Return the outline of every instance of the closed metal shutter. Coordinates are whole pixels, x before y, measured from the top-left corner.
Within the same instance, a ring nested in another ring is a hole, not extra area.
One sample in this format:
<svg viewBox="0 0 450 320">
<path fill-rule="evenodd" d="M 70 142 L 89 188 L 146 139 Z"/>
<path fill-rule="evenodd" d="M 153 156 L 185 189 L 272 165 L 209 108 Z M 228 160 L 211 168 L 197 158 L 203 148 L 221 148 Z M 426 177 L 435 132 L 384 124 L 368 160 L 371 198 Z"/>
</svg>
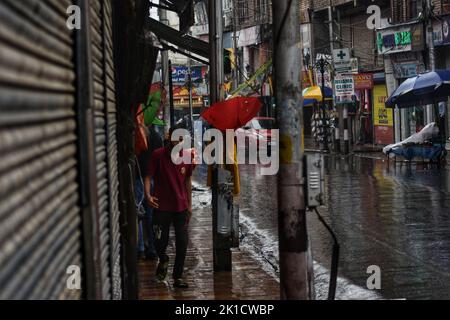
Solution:
<svg viewBox="0 0 450 320">
<path fill-rule="evenodd" d="M 67 268 L 72 265 L 81 266 L 80 211 L 78 207 L 77 160 L 77 148 L 73 52 L 73 36 L 66 26 L 66 9 L 72 2 L 68 0 L 0 0 L 0 201 L 0 299 L 80 299 L 80 291 L 67 289 Z M 99 174 L 105 170 L 99 161 Z"/>
<path fill-rule="evenodd" d="M 118 300 L 122 299 L 121 271 L 120 248 L 120 229 L 119 220 L 120 216 L 118 199 L 119 199 L 118 157 L 117 148 L 117 112 L 116 103 L 115 78 L 113 48 L 113 37 L 112 18 L 113 14 L 112 10 L 111 1 L 103 1 L 103 10 L 104 22 L 103 26 L 104 42 L 104 80 L 106 93 L 105 97 L 106 101 L 107 125 L 107 142 L 109 174 L 110 227 L 111 263 L 112 291 L 113 299 Z"/>
<path fill-rule="evenodd" d="M 118 201 L 119 193 L 117 148 L 117 114 L 115 93 L 115 78 L 113 48 L 112 8 L 111 1 L 91 1 L 91 18 L 92 48 L 94 79 L 95 116 L 98 191 L 100 218 L 100 238 L 103 292 L 103 299 L 113 298 L 117 300 L 122 298 L 120 246 L 119 205 Z"/>
<path fill-rule="evenodd" d="M 97 179 L 98 207 L 100 218 L 98 225 L 100 238 L 101 266 L 101 278 L 103 299 L 111 299 L 111 267 L 110 256 L 111 252 L 110 245 L 110 227 L 111 223 L 109 213 L 110 206 L 108 176 L 107 141 L 107 114 L 104 67 L 104 51 L 103 22 L 102 1 L 95 1 L 90 1 L 91 11 L 91 30 L 93 69 L 94 91 L 95 105 L 94 103 L 95 132 L 96 161 Z"/>
</svg>

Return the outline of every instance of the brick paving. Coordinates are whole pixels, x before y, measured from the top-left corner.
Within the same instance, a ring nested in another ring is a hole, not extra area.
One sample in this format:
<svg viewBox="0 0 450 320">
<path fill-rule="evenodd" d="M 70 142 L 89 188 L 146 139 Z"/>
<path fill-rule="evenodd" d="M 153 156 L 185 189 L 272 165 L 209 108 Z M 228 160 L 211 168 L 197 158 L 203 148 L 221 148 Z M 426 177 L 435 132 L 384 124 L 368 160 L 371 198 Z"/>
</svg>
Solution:
<svg viewBox="0 0 450 320">
<path fill-rule="evenodd" d="M 173 289 L 171 278 L 172 264 L 169 270 L 168 280 L 164 283 L 156 283 L 155 277 L 156 262 L 139 262 L 140 294 L 140 300 L 276 300 L 280 299 L 279 288 L 279 283 L 271 276 L 262 270 L 261 266 L 247 253 L 243 250 L 233 251 L 233 273 L 213 273 L 212 240 L 212 220 L 210 207 L 194 213 L 190 229 L 190 241 L 186 265 L 185 277 L 190 286 L 188 290 Z M 171 264 L 174 260 L 174 238 L 172 234 L 168 252 Z"/>
</svg>

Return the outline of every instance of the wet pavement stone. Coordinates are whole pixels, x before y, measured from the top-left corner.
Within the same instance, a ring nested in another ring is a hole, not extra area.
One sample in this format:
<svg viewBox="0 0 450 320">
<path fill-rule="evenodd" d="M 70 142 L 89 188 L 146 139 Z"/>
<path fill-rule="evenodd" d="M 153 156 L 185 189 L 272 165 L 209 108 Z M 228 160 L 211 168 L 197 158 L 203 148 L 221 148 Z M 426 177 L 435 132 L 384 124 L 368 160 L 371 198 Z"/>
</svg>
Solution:
<svg viewBox="0 0 450 320">
<path fill-rule="evenodd" d="M 145 300 L 278 300 L 280 296 L 279 291 L 279 285 L 275 278 L 264 271 L 259 263 L 249 254 L 244 250 L 234 250 L 232 254 L 233 258 L 233 269 L 231 273 L 223 272 L 213 273 L 212 226 L 211 206 L 203 207 L 198 203 L 199 199 L 195 199 L 194 212 L 190 227 L 190 240 L 185 269 L 185 277 L 190 287 L 189 289 L 174 289 L 171 278 L 172 264 L 174 260 L 174 235 L 172 234 L 168 252 L 171 263 L 169 270 L 168 281 L 158 284 L 155 279 L 156 262 L 146 261 L 140 261 L 139 267 L 140 299 Z"/>
<path fill-rule="evenodd" d="M 341 248 L 337 299 L 450 299 L 450 169 L 448 165 L 440 166 L 417 163 L 388 163 L 385 158 L 370 153 L 365 156 L 326 156 L 326 175 L 325 179 L 327 204 L 319 209 L 337 235 Z M 191 228 L 191 244 L 189 250 L 186 275 L 191 288 L 185 291 L 175 290 L 166 284 L 157 284 L 153 282 L 155 263 L 141 262 L 141 299 L 279 299 L 278 268 L 277 219 L 277 177 L 262 177 L 257 167 L 241 167 L 242 191 L 240 200 L 241 210 L 241 250 L 234 253 L 234 269 L 232 274 L 226 273 L 213 274 L 212 268 L 211 212 L 209 207 L 200 209 L 205 203 L 205 199 L 200 200 Z M 315 263 L 316 291 L 318 298 L 326 298 L 332 248 L 332 239 L 313 213 L 307 212 L 309 238 Z M 381 268 L 381 290 L 367 290 L 367 268 L 373 264 Z"/>
</svg>

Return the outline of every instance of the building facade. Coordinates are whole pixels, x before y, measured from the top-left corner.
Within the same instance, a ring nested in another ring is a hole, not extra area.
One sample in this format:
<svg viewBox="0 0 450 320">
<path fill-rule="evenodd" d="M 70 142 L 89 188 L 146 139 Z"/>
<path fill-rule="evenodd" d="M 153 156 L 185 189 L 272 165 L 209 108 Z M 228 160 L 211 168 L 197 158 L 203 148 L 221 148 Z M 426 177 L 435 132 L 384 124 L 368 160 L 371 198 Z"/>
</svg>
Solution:
<svg viewBox="0 0 450 320">
<path fill-rule="evenodd" d="M 428 8 L 426 1 L 393 0 L 391 4 L 392 14 L 391 20 L 383 25 L 378 33 L 378 53 L 384 58 L 388 83 L 387 90 L 389 95 L 405 80 L 427 70 L 438 69 L 448 69 L 450 65 L 450 56 L 448 34 L 448 28 L 450 9 L 448 1 L 431 1 L 432 7 Z M 394 111 L 396 138 L 397 143 L 420 131 L 428 123 L 436 121 L 436 116 L 433 111 L 432 107 L 416 106 L 416 107 Z M 449 133 L 448 105 L 445 111 L 445 125 L 440 127 L 448 137 Z M 430 54 L 430 45 L 432 40 L 434 42 L 435 54 L 433 59 Z M 400 35 L 404 42 L 400 43 L 391 40 Z M 432 24 L 432 31 L 427 27 Z"/>
<path fill-rule="evenodd" d="M 389 123 L 381 130 L 383 137 L 377 139 L 378 121 L 374 118 L 379 112 L 378 107 L 382 105 L 377 101 L 383 101 L 386 97 L 380 95 L 385 85 L 385 80 L 383 59 L 377 54 L 377 37 L 376 28 L 382 19 L 386 20 L 391 16 L 390 1 L 355 2 L 351 1 L 320 1 L 300 0 L 300 15 L 304 62 L 304 86 L 321 85 L 321 77 L 315 69 L 314 65 L 318 57 L 326 57 L 331 66 L 325 75 L 326 86 L 333 87 L 336 75 L 341 72 L 353 74 L 354 80 L 354 94 L 353 103 L 348 103 L 348 110 L 350 114 L 350 138 L 353 143 L 390 143 L 393 139 L 393 124 Z M 342 71 L 332 67 L 335 63 L 333 56 L 333 50 L 348 50 L 350 57 L 350 68 L 346 71 Z M 338 105 L 335 111 L 340 120 L 340 126 L 342 129 L 342 108 Z M 343 130 L 335 137 L 343 140 Z M 335 102 L 342 101 L 336 96 Z"/>
<path fill-rule="evenodd" d="M 232 28 L 232 41 L 234 41 L 233 48 L 235 48 L 236 64 L 237 71 L 235 77 L 238 76 L 238 82 L 241 83 L 248 79 L 271 59 L 272 55 L 272 4 L 271 0 L 232 0 L 233 11 Z M 264 96 L 269 96 L 271 93 L 267 85 L 267 71 L 263 75 L 256 80 L 252 90 Z"/>
<path fill-rule="evenodd" d="M 397 141 L 401 141 L 420 130 L 431 120 L 429 115 L 427 119 L 427 108 L 420 106 L 406 110 L 388 110 L 383 107 L 386 99 L 405 79 L 412 77 L 433 67 L 429 52 L 429 39 L 431 33 L 427 28 L 427 4 L 425 0 L 356 1 L 321 1 L 299 0 L 303 51 L 304 53 L 304 86 L 321 83 L 317 77 L 308 76 L 318 55 L 326 56 L 333 63 L 332 49 L 350 49 L 350 55 L 354 61 L 351 72 L 356 74 L 354 82 L 356 103 L 354 109 L 349 109 L 353 118 L 351 133 L 355 141 L 384 145 Z M 450 69 L 450 63 L 450 2 L 431 0 L 432 12 L 433 40 L 436 48 L 435 61 L 435 69 Z M 326 84 L 331 87 L 335 74 L 330 70 Z M 448 136 L 449 119 L 446 115 L 446 131 Z M 371 86 L 367 86 L 370 77 Z"/>
</svg>

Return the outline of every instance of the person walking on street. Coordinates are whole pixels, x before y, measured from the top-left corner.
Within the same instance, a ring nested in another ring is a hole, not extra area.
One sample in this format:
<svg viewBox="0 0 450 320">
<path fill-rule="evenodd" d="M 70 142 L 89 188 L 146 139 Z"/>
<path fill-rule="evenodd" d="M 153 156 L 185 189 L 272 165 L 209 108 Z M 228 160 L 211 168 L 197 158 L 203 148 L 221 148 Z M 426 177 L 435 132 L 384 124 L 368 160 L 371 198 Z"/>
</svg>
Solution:
<svg viewBox="0 0 450 320">
<path fill-rule="evenodd" d="M 188 288 L 188 284 L 183 279 L 184 266 L 187 252 L 188 242 L 188 227 L 192 214 L 192 176 L 194 169 L 194 164 L 184 164 L 177 165 L 173 163 L 171 155 L 173 149 L 180 142 L 171 142 L 171 137 L 176 128 L 172 128 L 169 135 L 169 142 L 167 146 L 154 151 L 147 172 L 145 183 L 145 188 L 146 198 L 150 206 L 155 209 L 153 222 L 155 234 L 155 246 L 160 261 L 157 269 L 156 276 L 159 281 L 163 281 L 167 277 L 169 262 L 169 258 L 166 253 L 167 247 L 169 242 L 170 228 L 173 223 L 175 231 L 176 243 L 176 257 L 173 272 L 174 287 L 179 288 Z M 151 182 L 153 178 L 154 184 L 154 192 L 151 191 Z"/>
</svg>

